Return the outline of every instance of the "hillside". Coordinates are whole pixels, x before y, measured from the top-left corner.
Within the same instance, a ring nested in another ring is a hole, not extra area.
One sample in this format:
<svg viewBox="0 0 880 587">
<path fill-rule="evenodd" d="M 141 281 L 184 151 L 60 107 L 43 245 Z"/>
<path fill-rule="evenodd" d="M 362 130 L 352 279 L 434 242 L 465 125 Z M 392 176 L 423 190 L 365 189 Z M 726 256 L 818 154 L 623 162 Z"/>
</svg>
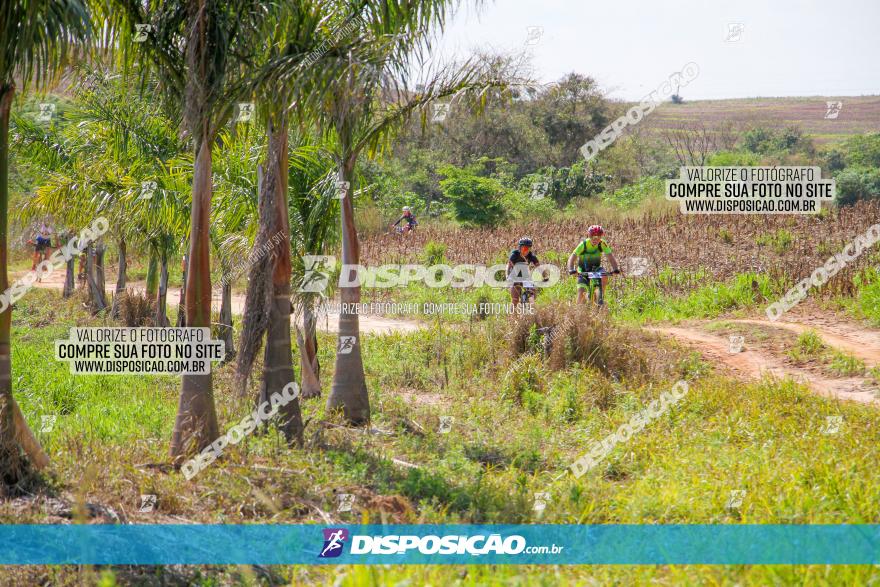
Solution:
<svg viewBox="0 0 880 587">
<path fill-rule="evenodd" d="M 880 96 L 840 97 L 815 97 L 756 98 L 723 100 L 689 101 L 679 105 L 666 103 L 658 107 L 640 126 L 655 131 L 677 127 L 682 124 L 702 123 L 716 128 L 727 121 L 738 128 L 761 126 L 779 128 L 790 126 L 798 126 L 819 144 L 842 140 L 851 135 L 880 131 Z M 844 103 L 836 118 L 826 118 L 828 101 L 838 101 Z"/>
</svg>

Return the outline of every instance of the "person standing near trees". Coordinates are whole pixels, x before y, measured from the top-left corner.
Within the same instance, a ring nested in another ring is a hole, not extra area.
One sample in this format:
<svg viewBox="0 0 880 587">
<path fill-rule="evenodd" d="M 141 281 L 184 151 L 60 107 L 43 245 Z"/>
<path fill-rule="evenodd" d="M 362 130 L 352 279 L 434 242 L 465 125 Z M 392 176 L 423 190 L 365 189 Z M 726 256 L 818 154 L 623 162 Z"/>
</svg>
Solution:
<svg viewBox="0 0 880 587">
<path fill-rule="evenodd" d="M 40 228 L 36 233 L 34 239 L 27 241 L 34 246 L 34 252 L 32 260 L 32 271 L 35 271 L 38 264 L 49 257 L 51 250 L 52 228 L 44 221 Z"/>
</svg>

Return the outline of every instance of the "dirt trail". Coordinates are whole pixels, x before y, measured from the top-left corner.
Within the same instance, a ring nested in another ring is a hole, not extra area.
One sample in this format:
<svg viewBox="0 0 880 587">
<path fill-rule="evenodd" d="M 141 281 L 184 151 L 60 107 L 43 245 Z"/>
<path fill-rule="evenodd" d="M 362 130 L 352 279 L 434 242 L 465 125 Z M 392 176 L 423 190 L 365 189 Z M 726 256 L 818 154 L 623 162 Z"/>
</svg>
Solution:
<svg viewBox="0 0 880 587">
<path fill-rule="evenodd" d="M 724 320 L 731 323 L 751 324 L 765 326 L 783 328 L 799 334 L 809 330 L 814 330 L 828 345 L 847 352 L 865 362 L 869 367 L 880 364 L 880 332 L 867 330 L 849 324 L 819 319 L 815 320 L 811 317 L 811 324 L 805 324 L 798 322 L 779 321 L 773 322 L 767 320 L 745 319 Z"/>
<path fill-rule="evenodd" d="M 670 336 L 685 344 L 696 348 L 703 356 L 724 367 L 738 375 L 750 379 L 757 379 L 765 375 L 781 378 L 790 377 L 805 384 L 816 393 L 822 396 L 845 400 L 878 404 L 880 401 L 872 388 L 860 377 L 838 378 L 829 378 L 812 372 L 787 365 L 780 359 L 771 355 L 766 351 L 743 350 L 737 353 L 730 353 L 727 339 L 704 332 L 694 327 L 649 327 L 645 330 Z M 793 323 L 787 323 L 781 327 L 793 330 L 800 328 L 806 330 L 812 327 Z M 756 320 L 745 320 L 740 322 L 774 326 L 772 322 Z M 878 347 L 863 349 L 864 354 L 877 353 Z M 826 338 L 826 343 L 836 346 L 831 340 Z"/>
<path fill-rule="evenodd" d="M 395 332 L 412 332 L 425 327 L 418 322 L 370 315 L 361 315 L 359 321 L 361 333 L 384 334 Z M 339 313 L 335 312 L 322 312 L 317 322 L 320 330 L 331 332 L 338 332 Z M 65 272 L 61 271 L 55 271 L 44 280 L 34 286 L 46 289 L 62 290 L 65 277 Z M 180 287 L 168 287 L 167 305 L 169 315 L 173 320 L 180 298 Z M 243 312 L 245 301 L 245 295 L 235 292 L 232 297 L 232 313 L 240 316 Z M 212 290 L 212 308 L 219 312 L 221 301 L 221 290 Z M 146 285 L 144 281 L 128 283 L 127 288 L 141 293 L 145 293 Z M 108 295 L 115 287 L 115 276 L 107 275 L 107 282 Z M 12 282 L 25 274 L 20 272 L 12 278 Z M 295 321 L 292 316 L 291 322 Z"/>
</svg>

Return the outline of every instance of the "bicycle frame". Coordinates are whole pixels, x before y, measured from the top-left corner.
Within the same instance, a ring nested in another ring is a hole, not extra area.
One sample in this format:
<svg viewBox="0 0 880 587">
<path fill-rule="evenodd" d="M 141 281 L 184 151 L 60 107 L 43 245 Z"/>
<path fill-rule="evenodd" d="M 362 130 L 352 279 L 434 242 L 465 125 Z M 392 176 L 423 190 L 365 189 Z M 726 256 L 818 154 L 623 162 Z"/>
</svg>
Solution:
<svg viewBox="0 0 880 587">
<path fill-rule="evenodd" d="M 535 297 L 535 286 L 533 281 L 525 281 L 521 284 L 522 286 L 520 298 L 521 303 L 530 303 Z"/>
<path fill-rule="evenodd" d="M 588 282 L 587 292 L 589 300 L 592 302 L 594 288 L 598 288 L 597 295 L 597 305 L 602 306 L 604 305 L 604 287 L 602 278 L 610 274 L 604 271 L 592 271 L 582 273 L 587 276 Z"/>
</svg>

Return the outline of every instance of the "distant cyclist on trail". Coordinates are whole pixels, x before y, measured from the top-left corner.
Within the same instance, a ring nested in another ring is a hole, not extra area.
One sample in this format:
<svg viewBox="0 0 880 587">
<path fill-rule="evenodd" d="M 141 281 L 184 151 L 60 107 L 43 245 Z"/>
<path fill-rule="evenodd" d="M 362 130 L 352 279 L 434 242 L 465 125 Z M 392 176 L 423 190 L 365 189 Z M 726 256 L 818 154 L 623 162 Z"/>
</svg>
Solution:
<svg viewBox="0 0 880 587">
<path fill-rule="evenodd" d="M 48 258 L 51 246 L 52 230 L 47 223 L 43 222 L 34 239 L 27 241 L 34 246 L 34 252 L 32 260 L 32 271 L 34 271 L 39 263 Z"/>
<path fill-rule="evenodd" d="M 515 305 L 519 304 L 522 291 L 523 281 L 531 281 L 531 268 L 539 266 L 540 263 L 537 257 L 531 250 L 533 243 L 532 239 L 528 237 L 522 237 L 518 242 L 518 247 L 512 251 L 509 257 L 507 265 L 507 275 L 508 279 L 514 282 L 510 289 L 512 302 Z M 545 270 L 544 275 L 544 280 L 547 281 L 547 275 Z"/>
<path fill-rule="evenodd" d="M 405 234 L 413 230 L 418 223 L 409 206 L 404 206 L 402 209 L 403 214 L 398 220 L 391 225 L 393 227 L 397 227 L 401 222 L 405 221 L 407 223 L 402 228 L 400 232 Z"/>
<path fill-rule="evenodd" d="M 601 225 L 593 225 L 588 228 L 588 237 L 580 242 L 568 259 L 567 266 L 570 274 L 578 273 L 578 292 L 577 303 L 584 303 L 586 299 L 586 294 L 589 287 L 589 279 L 586 272 L 604 272 L 601 263 L 603 254 L 607 255 L 613 269 L 612 274 L 620 274 L 619 267 L 611 248 L 603 238 L 604 230 Z M 607 274 L 601 276 L 603 290 L 607 283 Z"/>
</svg>

